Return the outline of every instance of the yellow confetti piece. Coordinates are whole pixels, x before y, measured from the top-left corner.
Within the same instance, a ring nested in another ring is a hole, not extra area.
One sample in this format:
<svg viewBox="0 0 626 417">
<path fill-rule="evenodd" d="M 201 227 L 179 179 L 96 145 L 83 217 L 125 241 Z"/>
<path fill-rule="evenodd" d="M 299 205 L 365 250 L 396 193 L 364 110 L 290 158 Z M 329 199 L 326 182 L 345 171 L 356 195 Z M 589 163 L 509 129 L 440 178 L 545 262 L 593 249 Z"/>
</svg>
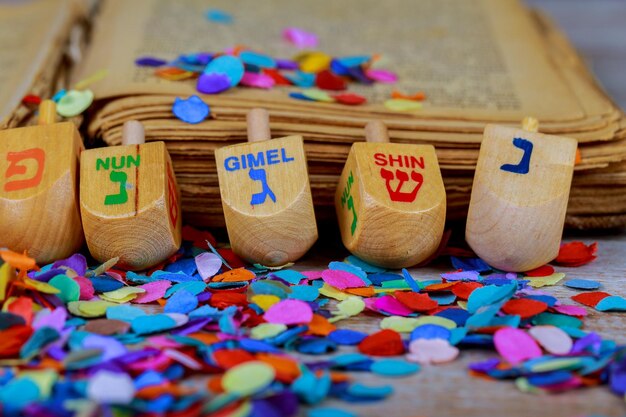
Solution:
<svg viewBox="0 0 626 417">
<path fill-rule="evenodd" d="M 324 70 L 329 68 L 332 60 L 332 57 L 324 53 L 317 51 L 307 52 L 300 54 L 295 57 L 295 61 L 299 63 L 301 71 L 311 73 L 317 73 Z"/>
<path fill-rule="evenodd" d="M 107 261 L 99 266 L 95 269 L 91 271 L 88 271 L 85 275 L 85 277 L 89 277 L 101 275 L 105 273 L 107 271 L 112 268 L 118 263 L 119 259 L 119 257 L 115 257 Z"/>
<path fill-rule="evenodd" d="M 457 327 L 457 324 L 453 321 L 449 319 L 443 317 L 435 316 L 422 316 L 417 319 L 418 323 L 418 327 L 427 324 L 431 324 L 438 325 L 444 327 L 448 329 L 453 329 Z"/>
<path fill-rule="evenodd" d="M 251 329 L 250 334 L 252 339 L 260 340 L 274 337 L 286 330 L 287 330 L 287 326 L 283 324 L 273 323 L 261 323 Z"/>
<path fill-rule="evenodd" d="M 240 364 L 229 369 L 222 377 L 222 386 L 225 392 L 235 394 L 242 396 L 248 396 L 253 394 L 262 390 L 272 383 L 275 377 L 275 370 L 269 365 L 260 361 L 251 361 Z"/>
<path fill-rule="evenodd" d="M 419 320 L 416 318 L 396 316 L 391 316 L 383 319 L 380 324 L 380 329 L 391 329 L 396 331 L 400 333 L 408 333 L 412 332 L 415 328 L 419 326 L 420 324 Z"/>
<path fill-rule="evenodd" d="M 67 304 L 67 309 L 73 314 L 80 317 L 87 318 L 94 318 L 104 316 L 108 307 L 117 305 L 115 303 L 99 300 L 95 300 L 93 301 L 74 301 Z"/>
<path fill-rule="evenodd" d="M 105 78 L 108 74 L 108 69 L 102 69 L 80 81 L 76 83 L 73 89 L 77 90 L 81 90 L 86 88 L 90 85 Z"/>
<path fill-rule="evenodd" d="M 321 90 L 315 89 L 306 89 L 301 92 L 301 94 L 312 100 L 323 102 L 334 102 L 335 100 L 334 98 L 330 96 L 327 92 Z"/>
<path fill-rule="evenodd" d="M 459 300 L 457 303 L 459 307 L 465 310 L 467 310 L 467 301 L 463 300 Z"/>
<path fill-rule="evenodd" d="M 361 297 L 355 296 L 349 296 L 349 297 L 337 304 L 337 312 L 341 315 L 348 316 L 352 316 L 360 314 L 365 308 L 365 304 Z"/>
<path fill-rule="evenodd" d="M 345 300 L 350 297 L 350 295 L 340 291 L 337 289 L 325 283 L 319 291 L 320 294 L 333 299 L 341 301 Z"/>
<path fill-rule="evenodd" d="M 24 283 L 31 288 L 43 293 L 50 294 L 57 294 L 61 292 L 59 289 L 45 282 L 42 282 L 28 278 L 24 278 Z"/>
<path fill-rule="evenodd" d="M 395 111 L 413 111 L 422 109 L 422 103 L 416 101 L 404 99 L 389 99 L 384 102 L 385 107 L 390 110 Z"/>
<path fill-rule="evenodd" d="M 529 281 L 528 285 L 534 288 L 538 288 L 546 286 L 550 286 L 555 285 L 565 277 L 565 273 L 555 273 L 545 277 L 528 277 Z"/>
<path fill-rule="evenodd" d="M 46 398 L 50 396 L 54 384 L 57 380 L 59 375 L 55 370 L 47 369 L 49 370 L 42 370 L 24 371 L 20 372 L 19 379 L 28 379 L 35 383 L 39 389 L 40 397 Z"/>
<path fill-rule="evenodd" d="M 260 294 L 261 295 L 256 295 L 251 298 L 251 301 L 265 311 L 275 304 L 280 301 L 280 298 L 274 295 Z"/>
<path fill-rule="evenodd" d="M 136 298 L 140 293 L 144 293 L 146 291 L 142 288 L 136 287 L 130 287 L 122 287 L 116 290 L 107 292 L 100 294 L 100 298 L 103 300 L 108 301 L 119 304 L 128 302 Z"/>
<path fill-rule="evenodd" d="M 7 263 L 5 263 L 0 266 L 0 301 L 4 301 L 6 297 L 6 293 L 8 285 L 11 279 L 14 275 L 14 271 L 12 267 Z"/>
</svg>

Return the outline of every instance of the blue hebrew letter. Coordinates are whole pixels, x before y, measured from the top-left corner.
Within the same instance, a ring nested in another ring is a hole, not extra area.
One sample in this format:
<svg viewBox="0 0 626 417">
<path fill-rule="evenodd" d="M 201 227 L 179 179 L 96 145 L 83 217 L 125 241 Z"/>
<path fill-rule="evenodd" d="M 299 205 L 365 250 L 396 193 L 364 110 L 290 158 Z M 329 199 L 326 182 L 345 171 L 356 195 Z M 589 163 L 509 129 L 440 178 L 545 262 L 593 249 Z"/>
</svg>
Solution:
<svg viewBox="0 0 626 417">
<path fill-rule="evenodd" d="M 529 171 L 529 166 L 533 148 L 533 143 L 528 140 L 520 138 L 513 138 L 513 145 L 518 148 L 523 150 L 524 152 L 521 159 L 519 163 L 515 165 L 511 164 L 505 164 L 501 166 L 501 170 L 519 174 L 527 174 Z"/>
<path fill-rule="evenodd" d="M 261 192 L 253 194 L 251 200 L 251 205 L 263 204 L 268 196 L 274 202 L 276 202 L 276 197 L 275 195 L 267 183 L 266 170 L 262 169 L 250 168 L 249 176 L 252 180 L 261 182 L 262 188 Z"/>
</svg>

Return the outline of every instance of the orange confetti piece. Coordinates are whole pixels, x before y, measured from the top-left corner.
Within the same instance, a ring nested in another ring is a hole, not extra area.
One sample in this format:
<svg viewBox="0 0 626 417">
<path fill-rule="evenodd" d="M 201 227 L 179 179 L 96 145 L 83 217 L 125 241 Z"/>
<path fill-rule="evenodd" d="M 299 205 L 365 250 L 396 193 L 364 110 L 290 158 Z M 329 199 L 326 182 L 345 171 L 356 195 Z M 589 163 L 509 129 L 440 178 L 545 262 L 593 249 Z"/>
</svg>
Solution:
<svg viewBox="0 0 626 417">
<path fill-rule="evenodd" d="M 216 282 L 236 282 L 249 281 L 255 278 L 256 276 L 254 273 L 244 268 L 237 268 L 228 271 L 224 273 L 214 276 L 211 281 Z"/>
<path fill-rule="evenodd" d="M 336 326 L 331 323 L 324 317 L 314 313 L 312 321 L 308 325 L 309 328 L 308 333 L 309 334 L 320 336 L 324 336 L 325 337 L 333 331 L 336 330 Z"/>
<path fill-rule="evenodd" d="M 359 296 L 364 297 L 372 297 L 376 294 L 375 293 L 374 289 L 371 287 L 363 287 L 359 288 L 349 288 L 342 290 L 345 292 L 350 294 Z"/>
<path fill-rule="evenodd" d="M 265 353 L 258 353 L 257 359 L 271 366 L 276 371 L 276 378 L 282 382 L 286 382 L 289 383 L 299 377 L 301 373 L 298 362 L 290 358 L 273 354 Z"/>
<path fill-rule="evenodd" d="M 396 99 L 402 99 L 416 101 L 422 101 L 426 99 L 426 96 L 424 92 L 418 92 L 414 94 L 405 94 L 399 91 L 395 90 L 391 93 L 391 98 Z"/>
<path fill-rule="evenodd" d="M 196 76 L 195 72 L 187 71 L 177 68 L 170 67 L 168 68 L 157 69 L 155 72 L 155 75 L 161 78 L 172 81 L 178 81 L 182 80 L 189 79 Z"/>
<path fill-rule="evenodd" d="M 33 270 L 31 269 L 40 270 L 37 266 L 34 258 L 29 257 L 26 253 L 22 254 L 8 250 L 0 250 L 0 256 L 4 262 L 8 263 L 8 264 L 17 269 L 24 270 Z"/>
<path fill-rule="evenodd" d="M 446 291 L 449 290 L 451 291 L 451 288 L 457 284 L 457 282 L 445 282 L 447 283 L 433 284 L 427 286 L 427 287 L 423 288 L 423 291 L 428 292 Z"/>
</svg>

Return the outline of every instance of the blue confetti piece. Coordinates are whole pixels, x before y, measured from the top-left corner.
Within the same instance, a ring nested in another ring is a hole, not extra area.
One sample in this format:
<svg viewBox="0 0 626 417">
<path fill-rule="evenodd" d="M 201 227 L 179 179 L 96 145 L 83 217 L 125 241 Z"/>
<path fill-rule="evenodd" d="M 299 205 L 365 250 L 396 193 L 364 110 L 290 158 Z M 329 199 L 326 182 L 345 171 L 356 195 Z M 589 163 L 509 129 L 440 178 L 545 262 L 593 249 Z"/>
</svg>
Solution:
<svg viewBox="0 0 626 417">
<path fill-rule="evenodd" d="M 393 386 L 387 385 L 376 387 L 363 385 L 363 384 L 356 383 L 349 386 L 347 393 L 352 396 L 370 399 L 381 399 L 387 397 L 393 393 Z"/>
<path fill-rule="evenodd" d="M 309 101 L 316 101 L 316 100 L 305 95 L 301 93 L 297 92 L 291 92 L 288 97 L 300 100 Z"/>
<path fill-rule="evenodd" d="M 186 123 L 193 124 L 199 123 L 205 120 L 210 114 L 210 108 L 200 97 L 193 95 L 187 99 L 175 98 L 172 108 L 173 114 L 180 120 Z"/>
<path fill-rule="evenodd" d="M 466 310 L 459 308 L 447 308 L 436 313 L 435 316 L 437 316 L 449 319 L 455 322 L 459 326 L 464 326 L 466 322 L 470 315 Z"/>
<path fill-rule="evenodd" d="M 376 286 L 380 286 L 385 282 L 398 280 L 403 278 L 402 276 L 397 274 L 391 273 L 376 273 L 368 275 L 368 279 L 372 282 L 372 284 Z"/>
<path fill-rule="evenodd" d="M 293 285 L 299 284 L 301 280 L 306 278 L 306 276 L 298 271 L 292 270 L 282 270 L 276 271 L 270 274 L 281 279 Z"/>
<path fill-rule="evenodd" d="M 337 329 L 328 334 L 328 338 L 339 345 L 355 345 L 361 342 L 368 334 L 362 332 L 350 329 Z"/>
<path fill-rule="evenodd" d="M 261 68 L 267 68 L 271 69 L 276 68 L 277 65 L 275 60 L 270 56 L 251 51 L 244 51 L 239 54 L 239 58 L 247 65 L 252 65 Z"/>
<path fill-rule="evenodd" d="M 0 312 L 0 331 L 14 326 L 26 324 L 24 318 L 18 315 L 7 312 Z"/>
<path fill-rule="evenodd" d="M 360 363 L 372 363 L 373 361 L 367 356 L 363 354 L 359 353 L 348 353 L 344 354 L 337 355 L 331 358 L 331 360 L 334 364 L 335 367 L 344 367 L 355 364 Z"/>
<path fill-rule="evenodd" d="M 93 286 L 96 293 L 102 293 L 116 290 L 123 287 L 124 285 L 123 283 L 107 276 L 99 276 L 95 277 L 89 278 Z"/>
<path fill-rule="evenodd" d="M 338 63 L 347 68 L 358 67 L 369 62 L 371 59 L 371 57 L 366 55 L 360 55 L 358 56 L 350 56 L 338 58 L 336 59 Z"/>
<path fill-rule="evenodd" d="M 252 339 L 241 339 L 239 342 L 241 348 L 242 348 L 249 352 L 256 353 L 260 352 L 271 353 L 277 353 L 282 351 L 273 345 L 264 341 Z"/>
<path fill-rule="evenodd" d="M 220 9 L 210 9 L 205 12 L 205 17 L 210 21 L 215 23 L 226 24 L 232 24 L 234 20 L 232 15 L 229 13 Z"/>
<path fill-rule="evenodd" d="M 285 78 L 286 78 L 295 85 L 299 87 L 305 88 L 309 88 L 315 86 L 315 74 L 302 72 L 300 71 L 296 71 L 293 73 L 283 74 Z"/>
<path fill-rule="evenodd" d="M 143 309 L 136 307 L 128 305 L 119 305 L 117 306 L 112 306 L 107 308 L 106 313 L 106 318 L 112 320 L 118 320 L 125 321 L 131 323 L 135 318 L 148 315 Z"/>
<path fill-rule="evenodd" d="M 157 314 L 155 315 L 147 315 L 134 318 L 131 323 L 131 328 L 136 334 L 141 335 L 161 332 L 176 327 L 177 325 L 176 321 L 170 317 L 164 314 Z"/>
<path fill-rule="evenodd" d="M 357 276 L 362 279 L 367 279 L 367 273 L 357 266 L 348 263 L 342 262 L 334 261 L 329 263 L 328 268 L 331 270 L 338 270 L 347 272 Z"/>
<path fill-rule="evenodd" d="M 557 303 L 558 299 L 554 297 L 549 295 L 540 294 L 542 295 L 527 295 L 526 298 L 536 300 L 536 301 L 540 301 L 546 303 L 549 307 L 553 307 Z"/>
<path fill-rule="evenodd" d="M 415 280 L 404 267 L 402 270 L 403 279 L 404 278 L 409 288 L 415 292 L 419 293 L 421 289 L 419 285 Z"/>
<path fill-rule="evenodd" d="M 142 67 L 157 67 L 165 65 L 167 61 L 162 59 L 156 58 L 147 56 L 149 57 L 141 57 L 136 59 L 135 61 L 135 65 Z"/>
<path fill-rule="evenodd" d="M 196 263 L 195 258 L 182 258 L 173 263 L 166 266 L 164 270 L 168 272 L 177 273 L 175 272 L 180 272 L 184 273 L 188 275 L 193 275 L 197 271 L 197 267 Z"/>
<path fill-rule="evenodd" d="M 410 338 L 411 341 L 422 339 L 440 339 L 449 340 L 451 334 L 449 329 L 439 325 L 431 324 L 425 324 L 415 328 L 411 333 Z"/>
<path fill-rule="evenodd" d="M 314 301 L 318 298 L 319 294 L 319 290 L 317 287 L 305 285 L 295 285 L 291 287 L 292 292 L 288 297 L 292 299 L 297 299 L 309 302 Z"/>
<path fill-rule="evenodd" d="M 0 402 L 3 406 L 2 408 L 7 414 L 20 412 L 30 404 L 35 402 L 39 399 L 40 391 L 37 384 L 28 378 L 19 378 L 11 381 L 0 389 Z"/>
<path fill-rule="evenodd" d="M 344 76 L 349 75 L 348 67 L 345 66 L 339 59 L 335 58 L 334 57 L 331 61 L 330 68 L 333 73 L 339 76 Z"/>
<path fill-rule="evenodd" d="M 173 294 L 181 290 L 185 290 L 196 296 L 203 292 L 206 288 L 207 284 L 202 281 L 189 281 L 185 282 L 178 283 L 167 289 L 164 297 L 167 298 L 171 297 Z"/>
<path fill-rule="evenodd" d="M 357 415 L 348 411 L 343 410 L 335 408 L 327 407 L 317 408 L 308 410 L 307 417 L 358 417 Z"/>
<path fill-rule="evenodd" d="M 450 329 L 451 336 L 450 334 L 449 343 L 452 345 L 456 345 L 460 343 L 463 338 L 465 338 L 468 332 L 468 329 L 464 327 L 456 327 L 458 328 Z"/>
<path fill-rule="evenodd" d="M 449 305 L 455 302 L 456 298 L 456 295 L 452 293 L 434 293 L 430 292 L 429 295 L 431 299 L 437 301 L 440 306 L 444 306 Z"/>
<path fill-rule="evenodd" d="M 480 273 L 484 272 L 488 272 L 492 271 L 492 268 L 480 258 L 461 258 L 450 256 L 451 262 L 454 268 L 458 270 L 459 269 L 465 271 L 476 271 Z"/>
<path fill-rule="evenodd" d="M 56 103 L 57 103 L 67 94 L 67 90 L 63 89 L 62 89 L 53 95 L 52 100 L 53 101 Z"/>
<path fill-rule="evenodd" d="M 337 344 L 332 341 L 333 340 L 322 338 L 313 338 L 309 339 L 304 339 L 297 342 L 296 348 L 298 352 L 306 354 L 315 355 L 319 355 L 334 352 L 337 348 Z"/>
<path fill-rule="evenodd" d="M 601 284 L 597 281 L 581 279 L 572 279 L 565 282 L 564 285 L 570 288 L 578 289 L 583 290 L 595 290 L 600 288 Z"/>
<path fill-rule="evenodd" d="M 414 363 L 395 359 L 382 359 L 384 360 L 379 360 L 373 363 L 371 367 L 371 372 L 375 374 L 390 377 L 403 377 L 415 374 L 420 371 L 420 366 Z"/>
<path fill-rule="evenodd" d="M 531 385 L 538 386 L 544 386 L 557 384 L 565 382 L 570 380 L 573 378 L 573 374 L 571 372 L 559 370 L 560 371 L 548 372 L 540 373 L 531 375 L 527 377 L 528 381 Z"/>
<path fill-rule="evenodd" d="M 381 273 L 386 271 L 387 269 L 370 264 L 363 260 L 353 255 L 349 255 L 345 260 L 347 262 L 359 268 L 367 273 Z"/>
<path fill-rule="evenodd" d="M 324 372 L 321 377 L 317 378 L 313 373 L 304 368 L 302 374 L 294 381 L 290 387 L 299 398 L 304 402 L 308 404 L 316 404 L 322 401 L 327 397 L 331 387 L 331 380 L 328 372 Z"/>
<path fill-rule="evenodd" d="M 177 282 L 196 281 L 201 280 L 201 278 L 188 275 L 181 272 L 173 273 L 166 272 L 166 271 L 159 270 L 155 272 L 150 276 L 156 280 L 167 280 L 173 282 Z"/>
<path fill-rule="evenodd" d="M 620 296 L 609 296 L 602 299 L 595 307 L 596 310 L 605 312 L 606 311 L 626 311 L 626 299 Z"/>
<path fill-rule="evenodd" d="M 512 327 L 516 328 L 520 326 L 521 320 L 520 316 L 516 315 L 506 315 L 504 316 L 497 316 L 491 319 L 489 326 L 500 327 Z"/>
<path fill-rule="evenodd" d="M 184 314 L 188 313 L 192 311 L 196 308 L 198 304 L 198 300 L 196 296 L 190 292 L 184 289 L 182 289 L 173 294 L 168 300 L 164 308 L 164 313 L 179 313 Z"/>
<path fill-rule="evenodd" d="M 228 77 L 231 87 L 237 86 L 243 77 L 245 71 L 243 63 L 239 58 L 229 55 L 223 55 L 212 60 L 206 67 L 203 73 L 206 74 L 221 74 Z"/>
<path fill-rule="evenodd" d="M 30 358 L 39 352 L 40 349 L 52 342 L 59 339 L 60 335 L 58 331 L 50 327 L 41 327 L 34 332 L 25 344 L 21 347 L 20 352 L 20 359 Z"/>
<path fill-rule="evenodd" d="M 515 283 L 502 286 L 489 285 L 475 289 L 470 295 L 467 304 L 467 309 L 470 314 L 474 313 L 481 307 L 494 304 L 503 300 L 507 300 L 512 297 L 517 289 L 517 284 Z"/>
</svg>

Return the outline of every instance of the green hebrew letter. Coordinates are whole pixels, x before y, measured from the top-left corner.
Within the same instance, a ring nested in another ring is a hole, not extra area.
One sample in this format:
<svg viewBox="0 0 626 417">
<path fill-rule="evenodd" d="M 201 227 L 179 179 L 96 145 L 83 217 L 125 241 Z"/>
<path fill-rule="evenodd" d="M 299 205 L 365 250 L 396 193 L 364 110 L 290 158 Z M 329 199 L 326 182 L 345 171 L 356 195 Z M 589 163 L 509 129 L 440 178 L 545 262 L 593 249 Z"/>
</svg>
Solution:
<svg viewBox="0 0 626 417">
<path fill-rule="evenodd" d="M 126 189 L 127 174 L 125 172 L 117 171 L 111 171 L 110 176 L 110 180 L 113 182 L 120 182 L 120 191 L 118 194 L 114 194 L 106 195 L 104 203 L 106 205 L 111 205 L 122 204 L 128 201 L 128 197 Z"/>
</svg>

